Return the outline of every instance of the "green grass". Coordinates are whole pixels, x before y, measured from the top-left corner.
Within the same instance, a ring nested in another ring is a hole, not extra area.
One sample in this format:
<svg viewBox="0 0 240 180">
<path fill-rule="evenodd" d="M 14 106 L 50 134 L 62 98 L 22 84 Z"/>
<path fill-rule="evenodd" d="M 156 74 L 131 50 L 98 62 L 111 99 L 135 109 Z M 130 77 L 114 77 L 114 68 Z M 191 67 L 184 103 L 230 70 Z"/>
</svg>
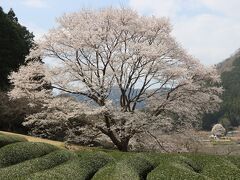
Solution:
<svg viewBox="0 0 240 180">
<path fill-rule="evenodd" d="M 80 148 L 80 151 L 71 151 L 64 149 L 60 146 L 56 146 L 41 142 L 27 142 L 25 137 L 9 134 L 0 133 L 0 179 L 9 180 L 15 179 L 20 180 L 53 180 L 57 179 L 64 180 L 143 180 L 170 180 L 174 179 L 183 180 L 219 180 L 223 179 L 236 180 L 240 179 L 240 156 L 222 156 L 202 154 L 194 154 L 186 153 L 180 154 L 146 153 L 122 152 L 114 150 L 108 150 L 96 148 L 91 149 L 87 148 Z"/>
</svg>

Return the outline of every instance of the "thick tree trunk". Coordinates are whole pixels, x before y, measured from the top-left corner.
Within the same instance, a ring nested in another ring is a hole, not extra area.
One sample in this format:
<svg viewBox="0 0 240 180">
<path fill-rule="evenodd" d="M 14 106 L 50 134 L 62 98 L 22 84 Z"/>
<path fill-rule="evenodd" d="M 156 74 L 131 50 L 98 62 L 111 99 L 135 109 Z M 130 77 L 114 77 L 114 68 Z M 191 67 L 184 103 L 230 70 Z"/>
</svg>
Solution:
<svg viewBox="0 0 240 180">
<path fill-rule="evenodd" d="M 120 146 L 117 146 L 117 148 L 121 151 L 127 152 L 128 151 L 128 147 L 130 138 L 129 139 L 125 139 L 121 141 Z"/>
<path fill-rule="evenodd" d="M 131 136 L 129 136 L 122 138 L 117 137 L 116 133 L 114 133 L 111 129 L 110 118 L 109 114 L 105 113 L 107 114 L 104 115 L 106 128 L 103 128 L 99 127 L 98 129 L 103 133 L 109 137 L 114 145 L 118 148 L 118 150 L 126 152 L 128 151 L 129 139 L 130 141 Z"/>
<path fill-rule="evenodd" d="M 114 145 L 118 148 L 118 150 L 126 152 L 128 151 L 128 147 L 130 138 L 126 138 L 119 140 L 113 135 L 114 136 L 109 136 L 109 137 L 112 141 Z"/>
</svg>

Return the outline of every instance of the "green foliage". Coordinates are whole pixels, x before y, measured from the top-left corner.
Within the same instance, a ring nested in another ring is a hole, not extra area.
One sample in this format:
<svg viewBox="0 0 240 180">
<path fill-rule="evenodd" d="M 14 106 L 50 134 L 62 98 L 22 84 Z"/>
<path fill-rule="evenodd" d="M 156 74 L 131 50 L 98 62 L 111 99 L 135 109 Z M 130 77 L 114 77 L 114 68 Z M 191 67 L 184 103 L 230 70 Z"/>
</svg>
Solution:
<svg viewBox="0 0 240 180">
<path fill-rule="evenodd" d="M 239 177 L 239 156 L 225 156 L 227 157 L 219 156 L 195 154 L 171 154 L 149 153 L 141 153 L 141 154 L 136 155 L 142 159 L 148 160 L 153 165 L 154 169 L 148 173 L 147 178 L 148 180 L 163 179 L 184 179 L 188 180 L 197 179 L 201 180 L 208 179 L 237 179 Z M 98 171 L 93 178 L 95 180 L 105 180 L 128 179 L 141 179 L 132 171 L 134 166 L 131 163 L 130 167 L 124 163 L 124 166 L 121 165 L 125 158 L 127 158 L 131 161 L 134 156 L 132 155 L 124 155 L 123 159 L 117 162 L 110 163 Z M 141 164 L 139 161 L 137 164 Z"/>
<path fill-rule="evenodd" d="M 93 177 L 92 180 L 114 180 L 112 176 L 112 172 L 113 173 L 115 169 L 116 163 L 114 160 L 113 162 L 111 162 L 106 165 L 98 171 L 97 172 Z"/>
<path fill-rule="evenodd" d="M 8 77 L 12 71 L 16 71 L 19 67 L 21 65 L 25 63 L 25 57 L 29 54 L 30 48 L 35 46 L 33 37 L 34 38 L 33 34 L 28 31 L 26 27 L 22 26 L 18 21 L 18 19 L 12 9 L 6 14 L 0 6 L 0 90 L 4 91 L 8 90 L 10 86 L 9 82 Z M 0 129 L 2 130 L 22 132 L 26 133 L 26 129 L 22 125 L 24 118 L 28 111 L 27 107 L 26 109 L 27 104 L 24 99 L 9 101 L 7 94 L 0 92 Z"/>
<path fill-rule="evenodd" d="M 92 152 L 83 152 L 79 157 L 79 158 L 64 164 L 48 170 L 33 174 L 30 178 L 30 179 L 35 180 L 33 179 L 39 180 L 44 179 L 61 179 L 66 180 L 64 179 L 73 180 L 84 180 L 91 179 L 91 178 L 97 171 L 108 163 L 114 160 L 113 159 L 105 153 L 101 152 L 96 153 Z"/>
<path fill-rule="evenodd" d="M 234 56 L 225 61 L 227 61 L 231 60 L 232 62 L 231 68 L 229 68 L 221 73 L 222 87 L 223 85 L 224 91 L 222 97 L 221 97 L 223 101 L 221 105 L 221 107 L 219 111 L 215 113 L 206 115 L 203 120 L 203 124 L 202 125 L 203 129 L 210 130 L 212 126 L 212 125 L 217 123 L 223 118 L 225 119 L 224 122 L 226 126 L 226 128 L 230 128 L 233 126 L 239 126 L 240 124 L 240 90 L 239 92 L 240 86 L 240 52 L 237 52 Z M 226 122 L 226 119 L 229 121 L 230 122 Z"/>
<path fill-rule="evenodd" d="M 154 167 L 156 167 L 162 162 L 175 161 L 176 159 L 177 156 L 178 158 L 179 154 L 171 153 L 172 154 L 166 153 L 141 153 L 141 156 L 145 159 L 149 161 Z"/>
<path fill-rule="evenodd" d="M 230 161 L 240 169 L 240 156 L 227 156 L 226 158 Z"/>
<path fill-rule="evenodd" d="M 206 176 L 210 178 L 222 180 L 220 179 L 235 179 L 238 177 L 240 177 L 240 170 L 236 165 L 226 158 L 220 156 L 208 155 L 198 155 L 194 156 L 191 156 L 191 159 L 195 161 L 200 165 L 202 169 L 201 174 Z"/>
<path fill-rule="evenodd" d="M 10 144 L 5 146 L 0 149 L 0 168 L 6 167 L 12 165 L 34 158 L 40 157 L 49 153 L 53 151 L 58 149 L 58 148 L 52 145 L 44 143 L 36 142 L 37 143 L 29 142 L 17 142 L 19 143 Z"/>
<path fill-rule="evenodd" d="M 52 168 L 63 163 L 77 158 L 77 156 L 76 154 L 69 151 L 63 150 L 58 150 L 53 152 L 52 152 L 44 156 L 25 161 L 21 163 L 4 168 L 0 169 L 0 179 L 4 179 L 9 180 L 23 178 L 27 178 L 27 176 L 31 174 L 36 172 L 41 171 Z"/>
<path fill-rule="evenodd" d="M 104 149 L 100 148 L 96 148 L 94 151 L 95 153 L 101 151 L 101 152 L 105 152 L 106 153 L 112 157 L 116 160 L 118 161 L 123 159 L 126 158 L 131 157 L 131 156 L 136 154 L 136 152 L 125 152 L 117 150 Z"/>
<path fill-rule="evenodd" d="M 103 179 L 108 180 L 114 179 L 115 180 L 123 180 L 127 179 L 130 180 L 141 179 L 145 179 L 146 176 L 148 172 L 149 172 L 153 169 L 153 165 L 150 162 L 143 158 L 139 156 L 131 156 L 133 157 L 125 158 L 118 162 L 110 164 L 105 168 L 101 170 L 95 175 L 93 179 L 98 180 L 98 179 L 103 180 Z"/>
<path fill-rule="evenodd" d="M 0 147 L 2 147 L 6 145 L 18 142 L 22 142 L 27 141 L 27 139 L 23 137 L 11 135 L 1 135 L 0 133 Z"/>
<path fill-rule="evenodd" d="M 189 179 L 187 180 L 200 179 L 198 180 L 208 179 L 202 175 L 195 172 L 190 168 L 186 167 L 186 165 L 182 165 L 181 163 L 177 163 L 171 162 L 173 163 L 168 163 L 162 162 L 162 164 L 161 164 L 151 172 L 148 174 L 147 179 L 148 180 L 167 179 L 165 180 L 175 179 L 184 180 Z"/>
<path fill-rule="evenodd" d="M 220 119 L 219 123 L 223 125 L 223 126 L 227 131 L 231 129 L 232 127 L 231 122 L 227 117 L 224 117 L 220 118 Z"/>
<path fill-rule="evenodd" d="M 226 118 L 228 118 L 231 123 L 232 126 L 236 126 L 240 125 L 240 90 L 239 92 L 240 86 L 240 59 L 239 55 L 237 55 L 234 60 L 232 69 L 230 70 L 232 71 L 227 71 L 222 73 L 221 77 L 224 90 L 225 90 L 223 94 L 223 101 L 221 109 L 221 111 L 223 111 Z"/>
<path fill-rule="evenodd" d="M 0 89 L 6 89 L 9 85 L 8 78 L 7 78 L 10 72 L 13 71 L 17 70 L 20 65 L 24 63 L 26 55 L 28 55 L 30 48 L 34 46 L 33 39 L 34 38 L 33 34 L 28 31 L 26 27 L 22 26 L 19 22 L 12 9 L 7 13 L 2 12 L 4 11 L 0 7 L 0 63 Z"/>
<path fill-rule="evenodd" d="M 147 178 L 148 180 L 163 179 L 200 179 L 205 179 L 207 178 L 200 174 L 201 170 L 201 167 L 195 162 L 189 158 L 186 157 L 182 155 L 176 154 L 168 154 L 164 155 L 159 155 L 157 158 L 152 155 L 150 156 L 151 160 L 153 158 L 155 162 L 159 162 L 156 168 L 148 174 Z"/>
<path fill-rule="evenodd" d="M 167 179 L 192 180 L 233 179 L 238 179 L 240 176 L 240 156 L 218 156 L 203 154 L 191 154 L 185 153 L 181 154 L 147 153 L 122 152 L 118 151 L 108 150 L 93 149 L 93 151 L 86 150 L 75 153 L 65 150 L 61 150 L 51 145 L 43 143 L 17 142 L 0 148 L 0 179 L 12 180 L 13 179 L 50 180 L 56 179 L 69 180 L 127 180 L 141 180 L 145 179 L 150 180 Z M 0 139 L 4 135 L 0 134 Z"/>
</svg>

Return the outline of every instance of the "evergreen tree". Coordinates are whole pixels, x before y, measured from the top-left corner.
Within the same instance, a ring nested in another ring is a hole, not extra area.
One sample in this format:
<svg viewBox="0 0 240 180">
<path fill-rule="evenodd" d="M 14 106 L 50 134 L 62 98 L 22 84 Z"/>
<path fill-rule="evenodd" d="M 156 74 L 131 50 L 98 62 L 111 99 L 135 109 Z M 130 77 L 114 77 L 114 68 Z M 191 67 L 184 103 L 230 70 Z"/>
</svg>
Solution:
<svg viewBox="0 0 240 180">
<path fill-rule="evenodd" d="M 34 46 L 34 35 L 28 31 L 26 27 L 21 25 L 18 21 L 18 19 L 12 9 L 7 13 L 6 14 L 0 6 L 0 89 L 5 90 L 9 87 L 9 83 L 8 76 L 9 75 L 11 71 L 16 71 L 20 65 L 24 64 L 26 55 L 30 54 L 29 53 L 30 48 Z"/>
<path fill-rule="evenodd" d="M 240 56 L 238 56 L 233 63 L 233 66 L 231 71 L 227 71 L 223 73 L 221 75 L 223 86 L 225 90 L 223 94 L 223 98 L 222 109 L 224 111 L 224 115 L 230 122 L 232 126 L 239 126 L 240 124 Z"/>
<path fill-rule="evenodd" d="M 15 131 L 22 132 L 22 133 L 26 131 L 22 125 L 25 115 L 30 112 L 27 107 L 27 103 L 26 99 L 22 99 L 10 101 L 6 92 L 5 91 L 9 89 L 10 84 L 8 78 L 11 72 L 18 70 L 19 66 L 25 63 L 25 58 L 29 53 L 30 47 L 31 49 L 34 45 L 33 37 L 34 38 L 33 34 L 28 31 L 26 27 L 22 26 L 18 21 L 18 19 L 11 8 L 6 14 L 0 6 L 0 129 L 2 130 Z"/>
<path fill-rule="evenodd" d="M 221 107 L 219 111 L 215 113 L 211 114 L 208 114 L 203 118 L 202 127 L 205 130 L 210 130 L 214 124 L 219 123 L 223 124 L 227 129 L 231 129 L 232 127 L 239 126 L 240 124 L 240 51 L 238 51 L 235 55 L 226 60 L 220 64 L 219 65 L 219 70 L 222 71 L 221 75 L 222 85 L 224 89 L 224 91 L 221 98 L 222 100 Z"/>
</svg>

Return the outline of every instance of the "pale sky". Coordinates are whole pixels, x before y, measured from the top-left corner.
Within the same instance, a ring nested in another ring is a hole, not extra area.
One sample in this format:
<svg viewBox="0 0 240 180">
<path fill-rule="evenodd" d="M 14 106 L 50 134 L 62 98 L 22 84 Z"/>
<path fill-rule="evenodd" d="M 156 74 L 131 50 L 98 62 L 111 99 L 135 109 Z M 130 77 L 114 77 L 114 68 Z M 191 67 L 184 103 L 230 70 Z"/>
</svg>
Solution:
<svg viewBox="0 0 240 180">
<path fill-rule="evenodd" d="M 168 16 L 173 26 L 173 30 L 172 34 L 176 37 L 177 41 L 192 55 L 197 58 L 203 63 L 209 65 L 218 63 L 233 54 L 240 46 L 240 0 L 0 0 L 0 6 L 4 8 L 5 13 L 9 8 L 13 8 L 21 24 L 25 25 L 29 30 L 33 32 L 37 39 L 39 38 L 51 28 L 55 26 L 55 18 L 60 16 L 64 13 L 79 11 L 83 8 L 95 8 L 93 9 L 108 7 L 108 6 L 117 7 L 123 6 L 133 8 L 143 15 Z"/>
</svg>

